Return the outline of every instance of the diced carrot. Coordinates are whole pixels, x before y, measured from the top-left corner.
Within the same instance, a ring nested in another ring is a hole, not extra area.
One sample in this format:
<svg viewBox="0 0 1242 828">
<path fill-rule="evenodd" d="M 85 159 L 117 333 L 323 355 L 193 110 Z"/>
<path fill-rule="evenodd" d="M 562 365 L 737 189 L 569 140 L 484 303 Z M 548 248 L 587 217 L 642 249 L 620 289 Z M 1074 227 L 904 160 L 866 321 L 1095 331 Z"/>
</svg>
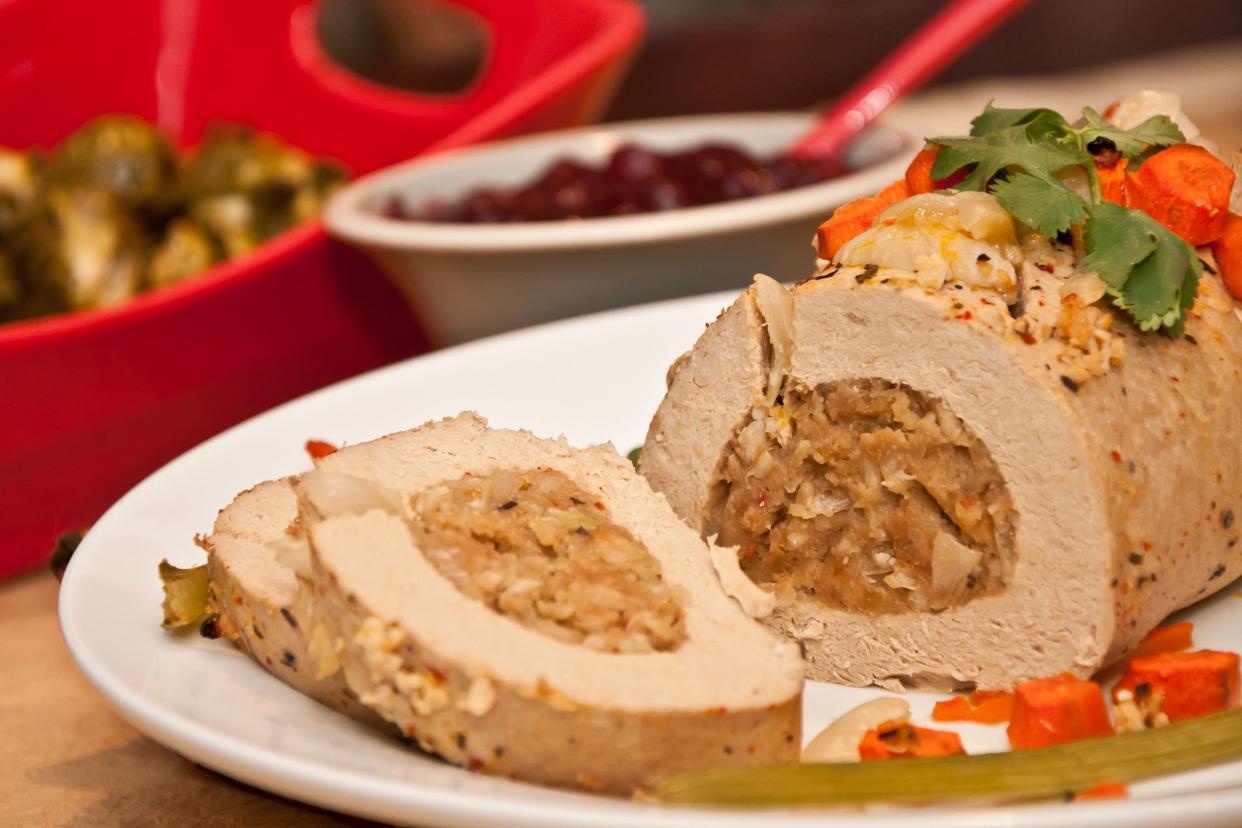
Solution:
<svg viewBox="0 0 1242 828">
<path fill-rule="evenodd" d="M 1242 299 L 1242 216 L 1229 212 L 1222 234 L 1213 244 L 1212 248 L 1218 271 L 1226 287 L 1235 299 Z"/>
<path fill-rule="evenodd" d="M 1193 622 L 1184 621 L 1152 630 L 1137 646 L 1131 657 L 1141 657 L 1183 651 L 1193 646 Z"/>
<path fill-rule="evenodd" d="M 1232 652 L 1204 650 L 1192 652 L 1171 653 L 1133 658 L 1126 673 L 1113 689 L 1114 697 L 1121 691 L 1128 690 L 1136 695 L 1149 693 L 1160 696 L 1158 708 L 1171 722 L 1200 716 L 1239 705 L 1242 696 L 1242 679 L 1239 672 L 1239 655 Z"/>
<path fill-rule="evenodd" d="M 909 197 L 905 180 L 898 180 L 873 197 L 862 198 L 848 203 L 836 209 L 830 218 L 820 225 L 817 232 L 817 247 L 820 258 L 831 259 L 849 241 L 871 227 L 877 217 L 888 207 Z"/>
<path fill-rule="evenodd" d="M 931 171 L 936 159 L 942 149 L 940 145 L 929 144 L 914 157 L 905 174 L 905 180 L 909 195 L 916 195 L 931 192 L 935 190 L 951 188 L 964 179 L 967 173 L 965 167 L 942 179 L 932 179 Z"/>
<path fill-rule="evenodd" d="M 1116 661 L 1099 671 L 1093 678 L 1098 683 L 1103 684 L 1121 675 L 1128 669 L 1130 661 L 1136 657 L 1149 656 L 1186 650 L 1193 646 L 1193 622 L 1186 621 L 1154 629 L 1145 636 L 1130 654 Z"/>
<path fill-rule="evenodd" d="M 1126 194 L 1128 206 L 1141 209 L 1189 243 L 1196 246 L 1211 243 L 1221 236 L 1224 230 L 1230 193 L 1236 176 L 1225 163 L 1202 147 L 1190 144 L 1178 144 L 1164 149 L 1147 159 L 1138 170 L 1127 175 Z"/>
<path fill-rule="evenodd" d="M 866 732 L 858 747 L 860 758 L 864 761 L 911 758 L 923 758 L 961 754 L 965 752 L 958 734 L 950 731 L 942 731 L 915 726 L 905 721 L 888 721 Z"/>
<path fill-rule="evenodd" d="M 1009 721 L 1012 715 L 1014 697 L 1012 693 L 1000 691 L 977 691 L 972 692 L 969 696 L 957 696 L 949 700 L 937 702 L 934 707 L 932 715 L 933 720 L 944 722 L 964 721 L 985 724 L 997 724 Z"/>
<path fill-rule="evenodd" d="M 1129 162 L 1124 158 L 1120 158 L 1110 165 L 1096 163 L 1095 170 L 1100 186 L 1102 200 L 1125 206 L 1126 202 L 1126 176 Z"/>
<path fill-rule="evenodd" d="M 1125 798 L 1129 795 L 1128 787 L 1125 783 L 1115 782 L 1105 782 L 1075 793 L 1073 799 L 1076 801 L 1097 800 Z"/>
<path fill-rule="evenodd" d="M 1113 731 L 1103 693 L 1097 683 L 1067 675 L 1030 681 L 1015 687 L 1012 717 L 1007 732 L 1011 746 L 1015 749 L 1039 748 L 1093 737 L 1110 735 Z"/>
<path fill-rule="evenodd" d="M 311 458 L 316 460 L 327 456 L 337 451 L 337 447 L 331 443 L 325 441 L 313 439 L 308 439 L 305 444 L 305 449 Z"/>
</svg>

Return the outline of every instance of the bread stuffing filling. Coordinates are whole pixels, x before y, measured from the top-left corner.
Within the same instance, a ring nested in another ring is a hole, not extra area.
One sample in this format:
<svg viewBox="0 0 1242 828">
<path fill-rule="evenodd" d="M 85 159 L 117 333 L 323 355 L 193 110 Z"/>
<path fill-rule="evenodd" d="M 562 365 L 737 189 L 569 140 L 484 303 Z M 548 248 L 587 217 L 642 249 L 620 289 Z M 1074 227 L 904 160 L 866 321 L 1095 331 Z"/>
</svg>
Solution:
<svg viewBox="0 0 1242 828">
<path fill-rule="evenodd" d="M 485 475 L 471 475 L 427 489 L 413 498 L 412 528 L 418 545 L 434 567 L 464 593 L 518 623 L 556 639 L 609 653 L 640 653 L 675 650 L 686 638 L 682 609 L 663 580 L 660 564 L 628 530 L 612 521 L 604 504 L 557 470 L 501 470 Z"/>
<path fill-rule="evenodd" d="M 721 544 L 739 547 L 742 569 L 757 583 L 774 590 L 782 603 L 800 594 L 836 608 L 872 614 L 943 610 L 1002 590 L 1014 564 L 1015 511 L 1006 486 L 986 447 L 944 404 L 906 387 L 874 378 L 831 383 L 810 390 L 787 387 L 777 406 L 757 411 L 728 446 L 709 505 L 709 527 Z"/>
</svg>

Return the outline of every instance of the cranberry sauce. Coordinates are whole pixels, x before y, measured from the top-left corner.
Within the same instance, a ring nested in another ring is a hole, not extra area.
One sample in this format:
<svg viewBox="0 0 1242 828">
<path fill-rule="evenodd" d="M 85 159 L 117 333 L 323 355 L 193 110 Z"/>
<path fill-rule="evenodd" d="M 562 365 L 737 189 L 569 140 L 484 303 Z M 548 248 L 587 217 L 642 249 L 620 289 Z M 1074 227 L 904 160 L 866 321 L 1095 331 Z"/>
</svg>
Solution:
<svg viewBox="0 0 1242 828">
<path fill-rule="evenodd" d="M 618 216 L 662 211 L 742 199 L 810 185 L 845 173 L 845 168 L 828 168 L 820 162 L 780 155 L 763 160 L 732 146 L 710 143 L 687 151 L 663 154 L 633 144 L 620 146 L 601 166 L 590 166 L 571 160 L 558 160 L 531 183 L 513 188 L 479 188 L 456 200 L 432 200 L 413 208 L 393 196 L 381 212 L 390 218 L 437 222 L 474 223 L 526 222 Z"/>
</svg>

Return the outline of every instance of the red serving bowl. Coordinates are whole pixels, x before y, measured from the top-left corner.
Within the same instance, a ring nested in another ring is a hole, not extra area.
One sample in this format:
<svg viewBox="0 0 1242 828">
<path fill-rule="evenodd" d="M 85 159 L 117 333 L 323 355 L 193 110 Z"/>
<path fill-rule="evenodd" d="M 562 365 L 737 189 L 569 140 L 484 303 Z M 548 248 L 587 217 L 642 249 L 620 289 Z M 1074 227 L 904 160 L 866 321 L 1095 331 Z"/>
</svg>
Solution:
<svg viewBox="0 0 1242 828">
<path fill-rule="evenodd" d="M 149 118 L 185 146 L 194 144 L 213 121 L 248 123 L 315 154 L 338 159 L 356 175 L 426 152 L 497 137 L 588 122 L 605 106 L 642 31 L 642 16 L 628 0 L 452 0 L 477 16 L 489 35 L 489 53 L 481 77 L 459 96 L 415 96 L 371 84 L 330 63 L 318 45 L 314 0 L 0 0 L 0 145 L 50 147 L 95 115 L 121 111 Z M 86 525 L 140 478 L 198 441 L 266 408 L 342 378 L 426 350 L 426 338 L 406 302 L 364 257 L 328 239 L 316 221 L 180 285 L 148 294 L 122 306 L 0 326 L 0 577 L 45 559 L 59 533 Z"/>
</svg>

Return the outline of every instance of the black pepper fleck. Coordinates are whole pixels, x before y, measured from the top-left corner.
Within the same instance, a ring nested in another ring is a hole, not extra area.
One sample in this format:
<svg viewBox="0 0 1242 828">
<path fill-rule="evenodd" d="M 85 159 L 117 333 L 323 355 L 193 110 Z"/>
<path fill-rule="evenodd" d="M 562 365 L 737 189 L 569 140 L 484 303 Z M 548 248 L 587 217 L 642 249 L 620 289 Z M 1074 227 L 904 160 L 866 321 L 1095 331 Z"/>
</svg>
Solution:
<svg viewBox="0 0 1242 828">
<path fill-rule="evenodd" d="M 1060 379 L 1063 385 L 1072 392 L 1077 393 L 1079 389 L 1079 384 L 1070 378 L 1061 374 Z"/>
<path fill-rule="evenodd" d="M 1117 586 L 1119 582 L 1118 578 L 1114 577 L 1113 577 L 1110 582 L 1110 586 L 1115 587 Z"/>
<path fill-rule="evenodd" d="M 1222 514 L 1221 521 L 1223 528 L 1228 529 L 1231 527 L 1234 521 L 1234 516 L 1232 510 L 1227 510 Z"/>
<path fill-rule="evenodd" d="M 222 634 L 220 629 L 217 615 L 209 615 L 204 619 L 200 625 L 199 630 L 201 636 L 210 639 L 218 639 Z"/>
<path fill-rule="evenodd" d="M 731 746 L 726 745 L 723 750 L 725 754 L 730 755 L 734 752 Z"/>
<path fill-rule="evenodd" d="M 498 510 L 503 511 L 507 511 L 512 509 L 517 506 L 517 502 L 514 500 L 510 500 L 498 506 Z"/>
<path fill-rule="evenodd" d="M 296 664 L 296 658 L 292 652 L 285 650 L 282 655 L 281 661 L 285 666 L 292 667 Z"/>
<path fill-rule="evenodd" d="M 1185 334 L 1183 338 L 1192 345 L 1198 345 L 1197 339 L 1193 335 Z"/>
<path fill-rule="evenodd" d="M 265 638 L 259 626 L 256 624 L 252 626 L 252 631 L 255 636 L 261 640 Z"/>
<path fill-rule="evenodd" d="M 466 736 L 463 731 L 456 734 L 456 743 L 459 749 L 465 749 L 466 745 Z"/>
<path fill-rule="evenodd" d="M 496 746 L 493 751 L 495 756 L 499 758 L 503 757 L 505 753 L 505 748 L 502 746 Z"/>
<path fill-rule="evenodd" d="M 1223 564 L 1218 564 L 1216 568 L 1212 572 L 1208 580 L 1214 580 L 1220 577 L 1224 574 L 1226 570 L 1226 566 Z"/>
<path fill-rule="evenodd" d="M 1128 554 L 1128 559 L 1131 564 L 1138 565 L 1142 564 L 1143 560 L 1142 555 L 1136 552 L 1132 552 Z"/>
<path fill-rule="evenodd" d="M 827 279 L 832 277 L 836 275 L 840 268 L 836 267 L 824 273 L 814 277 L 814 280 Z"/>
<path fill-rule="evenodd" d="M 283 606 L 280 611 L 285 620 L 294 628 L 298 628 L 298 623 L 296 619 L 289 609 Z"/>
<path fill-rule="evenodd" d="M 1200 261 L 1204 269 L 1209 273 L 1214 275 L 1218 272 L 1206 260 L 1200 259 Z"/>
</svg>

